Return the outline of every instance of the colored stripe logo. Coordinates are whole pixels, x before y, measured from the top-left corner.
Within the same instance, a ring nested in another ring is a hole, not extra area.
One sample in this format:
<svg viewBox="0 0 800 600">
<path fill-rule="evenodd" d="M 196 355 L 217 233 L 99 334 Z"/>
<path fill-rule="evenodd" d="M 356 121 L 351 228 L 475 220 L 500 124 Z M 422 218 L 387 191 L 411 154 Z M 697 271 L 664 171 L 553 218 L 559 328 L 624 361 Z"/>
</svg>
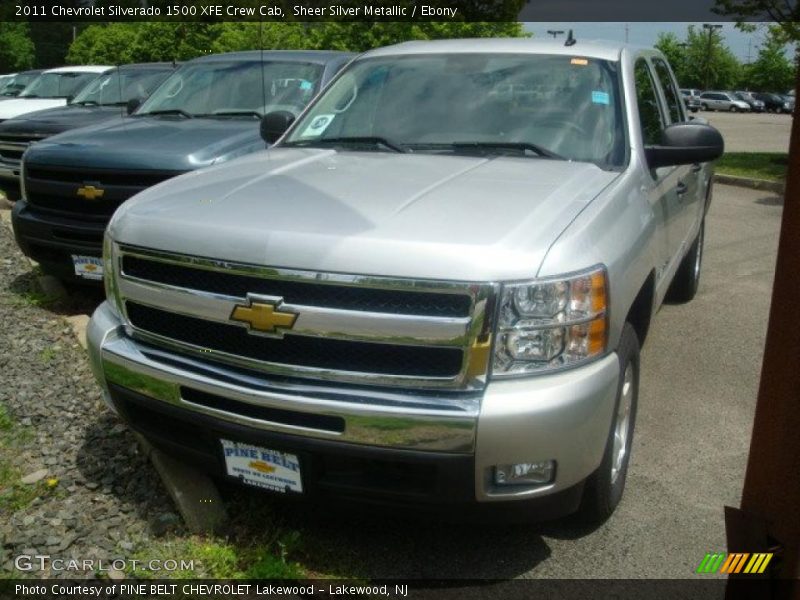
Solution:
<svg viewBox="0 0 800 600">
<path fill-rule="evenodd" d="M 701 574 L 711 574 L 715 573 L 726 574 L 762 574 L 773 557 L 773 553 L 707 553 L 695 572 Z"/>
</svg>

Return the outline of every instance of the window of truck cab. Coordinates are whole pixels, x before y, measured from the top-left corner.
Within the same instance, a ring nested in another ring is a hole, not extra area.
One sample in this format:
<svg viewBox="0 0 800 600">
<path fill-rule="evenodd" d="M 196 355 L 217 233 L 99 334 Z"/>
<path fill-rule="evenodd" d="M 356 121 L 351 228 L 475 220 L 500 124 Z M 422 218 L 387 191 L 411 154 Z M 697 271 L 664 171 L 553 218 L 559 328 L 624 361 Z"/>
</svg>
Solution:
<svg viewBox="0 0 800 600">
<path fill-rule="evenodd" d="M 323 73 L 323 65 L 296 61 L 232 60 L 199 61 L 182 66 L 157 88 L 136 113 L 140 115 L 155 111 L 181 110 L 192 116 L 214 117 L 253 116 L 275 111 L 288 111 L 298 115 L 318 90 Z"/>
<path fill-rule="evenodd" d="M 323 144 L 328 140 L 380 138 L 407 152 L 444 154 L 470 152 L 463 144 L 533 144 L 567 160 L 591 162 L 605 168 L 622 168 L 628 160 L 618 62 L 574 55 L 546 55 L 530 53 L 450 53 L 366 57 L 354 62 L 338 76 L 291 129 L 281 144 L 285 146 L 310 146 Z"/>
</svg>

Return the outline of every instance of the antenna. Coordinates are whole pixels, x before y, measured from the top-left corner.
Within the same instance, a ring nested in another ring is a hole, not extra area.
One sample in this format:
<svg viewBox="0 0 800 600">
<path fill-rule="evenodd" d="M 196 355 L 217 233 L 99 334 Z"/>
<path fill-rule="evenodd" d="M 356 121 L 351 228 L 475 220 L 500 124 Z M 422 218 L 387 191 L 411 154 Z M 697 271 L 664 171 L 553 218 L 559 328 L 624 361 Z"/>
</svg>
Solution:
<svg viewBox="0 0 800 600">
<path fill-rule="evenodd" d="M 266 99 L 265 76 L 264 71 L 264 63 L 263 34 L 263 17 L 259 23 L 259 36 L 260 58 L 261 88 L 262 86 L 262 111 L 266 112 L 266 108 L 267 104 Z"/>
<path fill-rule="evenodd" d="M 573 35 L 573 31 L 571 28 L 568 33 L 567 39 L 565 41 L 564 45 L 568 47 L 576 44 L 576 41 Z"/>
<path fill-rule="evenodd" d="M 126 106 L 122 103 L 126 101 L 123 97 L 122 79 L 121 66 L 119 63 L 117 66 L 116 72 L 118 80 L 118 86 L 120 103 L 121 117 L 125 118 L 126 114 Z"/>
</svg>

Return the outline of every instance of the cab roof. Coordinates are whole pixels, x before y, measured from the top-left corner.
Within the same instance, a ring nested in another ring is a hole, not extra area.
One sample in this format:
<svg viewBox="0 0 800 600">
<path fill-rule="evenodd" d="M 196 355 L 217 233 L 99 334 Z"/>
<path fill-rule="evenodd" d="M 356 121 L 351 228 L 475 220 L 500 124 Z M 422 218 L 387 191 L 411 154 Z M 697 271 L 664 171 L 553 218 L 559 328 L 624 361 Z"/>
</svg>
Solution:
<svg viewBox="0 0 800 600">
<path fill-rule="evenodd" d="M 456 39 L 425 41 L 411 41 L 372 50 L 365 53 L 363 57 L 423 54 L 452 53 L 523 53 L 574 56 L 613 61 L 618 61 L 625 47 L 637 52 L 643 48 L 618 42 L 577 39 L 575 45 L 565 46 L 563 37 L 557 40 L 524 38 L 473 38 L 471 39 Z"/>
</svg>

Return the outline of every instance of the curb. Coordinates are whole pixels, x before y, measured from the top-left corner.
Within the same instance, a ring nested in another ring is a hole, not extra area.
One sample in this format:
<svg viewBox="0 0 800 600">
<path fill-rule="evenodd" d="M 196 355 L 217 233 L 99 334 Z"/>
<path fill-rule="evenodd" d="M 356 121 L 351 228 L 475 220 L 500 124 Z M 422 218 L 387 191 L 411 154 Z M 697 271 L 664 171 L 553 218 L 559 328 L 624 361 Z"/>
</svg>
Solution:
<svg viewBox="0 0 800 600">
<path fill-rule="evenodd" d="M 715 183 L 730 185 L 752 189 L 759 190 L 771 191 L 779 194 L 783 194 L 785 190 L 785 182 L 779 181 L 774 181 L 728 175 L 715 173 L 713 179 Z"/>
</svg>

